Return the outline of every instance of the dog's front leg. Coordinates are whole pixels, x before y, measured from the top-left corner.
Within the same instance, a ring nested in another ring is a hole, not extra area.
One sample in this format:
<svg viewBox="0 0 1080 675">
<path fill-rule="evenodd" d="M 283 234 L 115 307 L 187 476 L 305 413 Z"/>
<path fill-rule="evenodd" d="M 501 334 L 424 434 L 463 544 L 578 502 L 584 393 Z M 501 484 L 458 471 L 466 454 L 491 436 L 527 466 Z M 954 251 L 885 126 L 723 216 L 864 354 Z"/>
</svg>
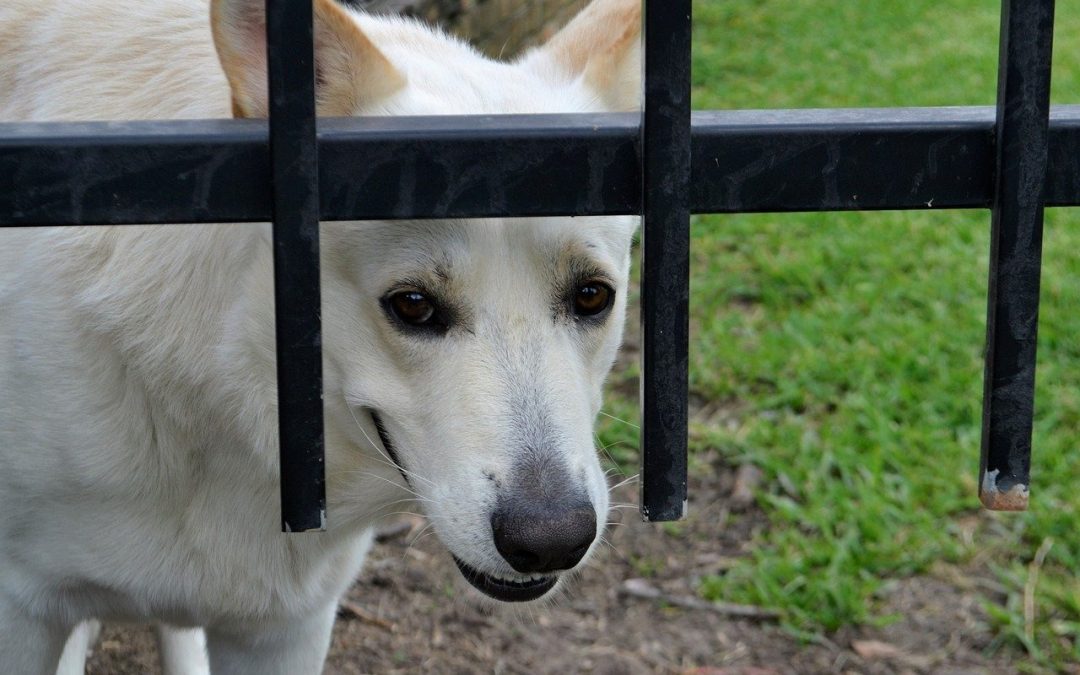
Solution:
<svg viewBox="0 0 1080 675">
<path fill-rule="evenodd" d="M 337 609 L 337 601 L 315 614 L 270 627 L 262 626 L 242 627 L 233 624 L 226 628 L 208 628 L 206 633 L 211 673 L 215 675 L 316 675 L 321 672 L 328 648 Z"/>
<path fill-rule="evenodd" d="M 160 661 L 164 675 L 206 675 L 210 673 L 206 650 L 206 639 L 202 629 L 196 628 L 184 629 L 158 624 L 156 630 Z"/>
<path fill-rule="evenodd" d="M 66 643 L 56 671 L 57 675 L 85 675 L 87 655 L 97 641 L 101 630 L 101 623 L 95 620 L 81 622 L 71 633 Z"/>
<path fill-rule="evenodd" d="M 0 596 L 0 673 L 26 675 L 55 675 L 62 651 L 72 627 L 68 625 L 54 624 L 28 615 L 24 612 L 8 603 Z"/>
</svg>

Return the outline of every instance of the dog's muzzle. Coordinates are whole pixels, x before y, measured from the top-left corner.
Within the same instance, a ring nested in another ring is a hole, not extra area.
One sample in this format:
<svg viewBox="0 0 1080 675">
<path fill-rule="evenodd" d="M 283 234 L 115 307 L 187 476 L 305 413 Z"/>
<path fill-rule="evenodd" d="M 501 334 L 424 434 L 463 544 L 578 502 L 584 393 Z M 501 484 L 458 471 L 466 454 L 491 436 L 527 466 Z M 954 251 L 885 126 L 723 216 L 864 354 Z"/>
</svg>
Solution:
<svg viewBox="0 0 1080 675">
<path fill-rule="evenodd" d="M 491 519 L 493 538 L 498 552 L 521 577 L 508 578 L 480 572 L 455 556 L 454 560 L 467 581 L 484 594 L 504 602 L 523 602 L 540 598 L 556 585 L 559 572 L 574 568 L 585 556 L 596 536 L 596 515 L 592 504 L 583 499 L 566 504 L 560 500 L 536 500 L 521 497 L 502 500 Z"/>
<path fill-rule="evenodd" d="M 518 575 L 509 577 L 482 572 L 452 554 L 453 559 L 464 577 L 472 586 L 489 597 L 506 602 L 526 602 L 540 598 L 556 586 L 559 572 L 574 568 L 584 557 L 595 539 L 597 519 L 594 507 L 584 495 L 571 498 L 571 493 L 553 494 L 533 494 L 526 491 L 513 497 L 501 499 L 491 518 L 491 528 L 496 550 Z M 375 410 L 368 409 L 387 458 L 398 468 L 406 484 L 410 485 L 408 473 L 403 466 L 383 421 Z"/>
</svg>

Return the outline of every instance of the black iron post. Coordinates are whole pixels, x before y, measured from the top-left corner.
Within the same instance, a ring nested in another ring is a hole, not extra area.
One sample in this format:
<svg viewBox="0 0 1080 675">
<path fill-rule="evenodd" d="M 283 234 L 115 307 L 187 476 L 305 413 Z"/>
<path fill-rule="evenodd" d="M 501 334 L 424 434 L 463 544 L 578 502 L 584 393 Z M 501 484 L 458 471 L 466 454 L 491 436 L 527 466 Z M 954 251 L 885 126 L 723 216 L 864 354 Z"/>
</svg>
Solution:
<svg viewBox="0 0 1080 675">
<path fill-rule="evenodd" d="M 1045 203 L 1054 0 L 1003 0 L 1002 7 L 996 133 L 995 185 L 989 279 L 986 362 L 984 378 L 983 425 L 980 476 L 980 498 L 985 507 L 996 510 L 1022 510 L 1027 508 L 1034 397 L 1043 215 Z"/>
<path fill-rule="evenodd" d="M 270 107 L 270 148 L 273 194 L 273 224 L 282 522 L 283 532 L 322 530 L 326 527 L 320 300 L 318 167 L 314 91 L 313 15 L 311 0 L 267 0 L 267 38 Z"/>
<path fill-rule="evenodd" d="M 691 0 L 648 0 L 645 4 L 644 55 L 644 103 L 642 125 L 642 213 L 641 356 L 641 514 L 648 521 L 678 520 L 685 514 L 687 494 L 688 312 L 689 284 L 690 101 Z"/>
</svg>

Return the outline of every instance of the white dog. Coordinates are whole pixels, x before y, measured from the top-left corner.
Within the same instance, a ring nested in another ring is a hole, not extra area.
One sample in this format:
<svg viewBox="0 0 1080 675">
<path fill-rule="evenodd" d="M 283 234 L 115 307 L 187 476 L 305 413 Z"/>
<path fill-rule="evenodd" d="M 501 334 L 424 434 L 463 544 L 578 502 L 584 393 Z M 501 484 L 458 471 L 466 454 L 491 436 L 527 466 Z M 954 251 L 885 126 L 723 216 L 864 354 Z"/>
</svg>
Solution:
<svg viewBox="0 0 1080 675">
<path fill-rule="evenodd" d="M 205 630 L 205 648 L 180 632 L 165 635 L 166 669 L 209 667 L 215 673 L 318 673 L 325 657 L 338 599 L 358 572 L 376 523 L 406 498 L 417 500 L 470 584 L 505 602 L 543 597 L 590 554 L 605 521 L 609 498 L 594 448 L 593 423 L 623 325 L 633 218 L 340 223 L 322 225 L 323 314 L 329 532 L 286 536 L 279 531 L 276 400 L 271 244 L 267 225 L 147 226 L 0 230 L 0 674 L 34 675 L 55 672 L 67 638 L 80 625 L 65 662 L 80 670 L 91 619 L 148 622 Z M 267 108 L 262 0 L 4 0 L 0 5 L 0 121 L 42 121 L 265 116 Z M 319 114 L 346 115 L 590 112 L 636 109 L 639 92 L 639 0 L 597 0 L 545 45 L 512 64 L 491 62 L 460 42 L 410 21 L 368 16 L 319 0 L 315 1 Z"/>
</svg>

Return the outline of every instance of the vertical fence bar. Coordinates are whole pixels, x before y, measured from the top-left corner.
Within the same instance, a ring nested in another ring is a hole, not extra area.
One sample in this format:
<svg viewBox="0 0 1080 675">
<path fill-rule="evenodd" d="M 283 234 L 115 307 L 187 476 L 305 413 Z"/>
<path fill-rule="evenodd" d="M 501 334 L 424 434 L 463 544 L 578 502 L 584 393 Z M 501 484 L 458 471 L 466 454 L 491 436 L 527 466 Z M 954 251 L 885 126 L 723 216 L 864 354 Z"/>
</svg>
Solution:
<svg viewBox="0 0 1080 675">
<path fill-rule="evenodd" d="M 298 532 L 325 529 L 325 492 L 318 219 L 319 215 L 318 172 L 314 94 L 313 21 L 311 0 L 266 0 L 270 112 L 270 143 L 273 189 L 273 223 L 282 523 L 283 532 Z"/>
<path fill-rule="evenodd" d="M 1002 0 L 996 135 L 996 169 L 989 281 L 986 360 L 984 382 L 982 447 L 980 471 L 980 498 L 985 507 L 996 510 L 1024 510 L 1028 505 L 1043 218 L 1046 175 L 1054 0 Z"/>
<path fill-rule="evenodd" d="M 645 5 L 644 50 L 644 100 L 642 126 L 642 211 L 643 215 L 641 307 L 641 514 L 648 521 L 674 521 L 686 514 L 687 452 L 689 249 L 691 0 L 646 0 Z"/>
</svg>

